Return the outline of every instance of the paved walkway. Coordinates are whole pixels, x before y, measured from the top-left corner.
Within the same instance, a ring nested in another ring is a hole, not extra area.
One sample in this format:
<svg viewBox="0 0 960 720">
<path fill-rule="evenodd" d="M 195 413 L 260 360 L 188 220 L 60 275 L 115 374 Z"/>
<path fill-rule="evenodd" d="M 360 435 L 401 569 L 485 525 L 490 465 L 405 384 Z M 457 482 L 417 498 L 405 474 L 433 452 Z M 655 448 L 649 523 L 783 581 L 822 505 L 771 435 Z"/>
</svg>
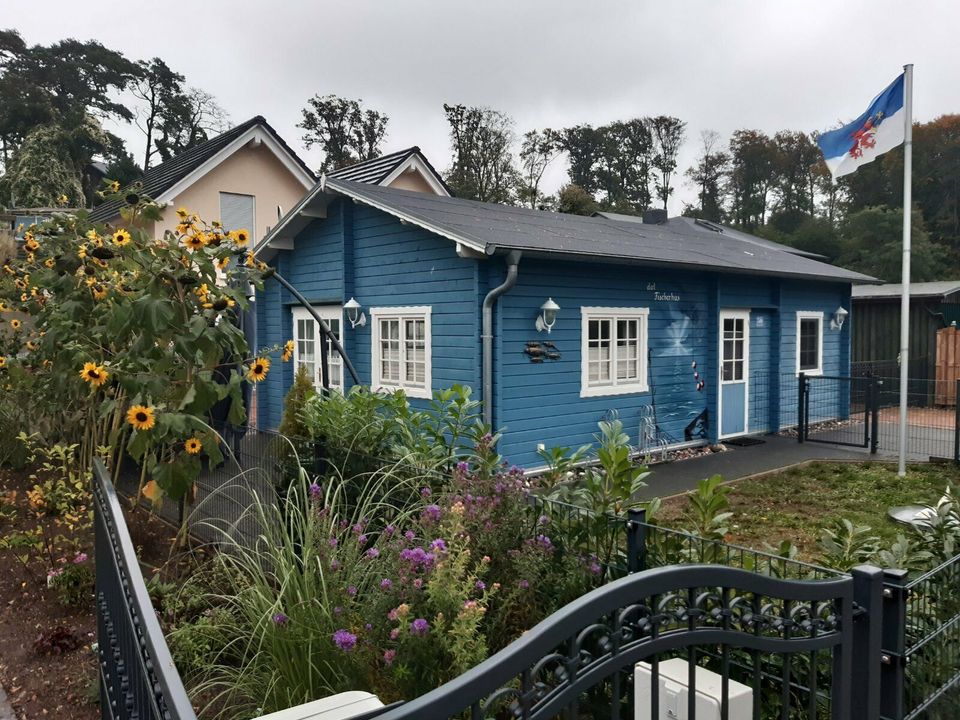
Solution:
<svg viewBox="0 0 960 720">
<path fill-rule="evenodd" d="M 797 439 L 775 435 L 762 436 L 763 444 L 740 447 L 729 445 L 727 451 L 664 464 L 651 466 L 652 473 L 647 480 L 648 484 L 639 494 L 641 498 L 665 497 L 694 489 L 699 480 L 718 474 L 729 480 L 736 479 L 774 470 L 810 460 L 867 460 L 871 457 L 865 449 L 839 447 L 820 443 L 798 443 Z"/>
</svg>

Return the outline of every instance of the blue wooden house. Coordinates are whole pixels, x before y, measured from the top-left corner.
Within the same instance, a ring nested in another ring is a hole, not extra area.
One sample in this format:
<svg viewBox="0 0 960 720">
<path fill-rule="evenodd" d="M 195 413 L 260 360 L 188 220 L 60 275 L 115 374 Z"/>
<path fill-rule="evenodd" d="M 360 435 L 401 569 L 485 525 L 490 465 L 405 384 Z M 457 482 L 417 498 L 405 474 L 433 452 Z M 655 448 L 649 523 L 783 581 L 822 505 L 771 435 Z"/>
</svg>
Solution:
<svg viewBox="0 0 960 720">
<path fill-rule="evenodd" d="M 599 421 L 616 411 L 638 448 L 649 451 L 773 431 L 796 423 L 797 374 L 845 374 L 849 373 L 851 284 L 873 279 L 827 264 L 817 257 L 718 225 L 688 218 L 636 217 L 604 213 L 586 217 L 455 199 L 417 151 L 415 167 L 401 172 L 425 175 L 401 189 L 383 180 L 399 177 L 390 155 L 378 171 L 323 179 L 256 247 L 258 256 L 278 269 L 319 311 L 339 338 L 366 385 L 387 390 L 402 389 L 414 404 L 426 403 L 432 392 L 458 383 L 472 386 L 493 426 L 504 431 L 501 453 L 513 463 L 530 468 L 541 464 L 538 448 L 591 442 Z M 258 421 L 261 427 L 277 427 L 296 365 L 305 364 L 318 383 L 318 330 L 312 317 L 280 285 L 270 282 L 256 300 L 260 347 L 295 339 L 295 363 L 278 365 L 258 389 Z M 349 381 L 335 355 L 331 354 L 330 385 L 344 390 Z"/>
</svg>

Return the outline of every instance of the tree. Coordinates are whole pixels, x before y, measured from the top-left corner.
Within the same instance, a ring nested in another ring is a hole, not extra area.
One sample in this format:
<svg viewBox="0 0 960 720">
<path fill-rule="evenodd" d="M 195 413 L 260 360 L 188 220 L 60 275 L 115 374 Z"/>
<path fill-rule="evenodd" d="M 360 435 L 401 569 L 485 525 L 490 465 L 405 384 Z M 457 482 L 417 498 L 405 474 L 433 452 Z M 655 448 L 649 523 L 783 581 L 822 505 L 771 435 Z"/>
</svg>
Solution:
<svg viewBox="0 0 960 720">
<path fill-rule="evenodd" d="M 601 205 L 606 209 L 629 213 L 641 213 L 650 206 L 651 196 L 649 191 L 652 144 L 651 134 L 646 122 L 639 117 L 626 121 L 619 121 L 597 128 L 600 140 L 598 161 L 595 170 L 596 185 L 603 190 L 605 197 Z"/>
<path fill-rule="evenodd" d="M 138 110 L 136 119 L 137 125 L 146 136 L 143 170 L 149 169 L 152 159 L 158 152 L 155 135 L 159 130 L 160 124 L 170 127 L 177 122 L 173 116 L 183 110 L 187 105 L 184 101 L 184 76 L 171 70 L 162 59 L 156 57 L 148 61 L 139 61 L 140 75 L 131 87 L 133 95 L 143 102 L 145 106 Z"/>
<path fill-rule="evenodd" d="M 769 202 L 769 194 L 775 178 L 776 148 L 771 139 L 765 134 L 759 131 L 742 129 L 734 132 L 730 142 L 730 169 L 728 175 L 727 191 L 730 198 L 730 215 L 734 223 L 747 231 L 751 231 L 765 224 Z"/>
<path fill-rule="evenodd" d="M 703 219 L 720 223 L 723 219 L 722 201 L 724 192 L 723 180 L 729 168 L 730 158 L 728 154 L 720 150 L 720 134 L 712 130 L 703 130 L 700 135 L 702 150 L 695 166 L 686 169 L 686 177 L 696 184 L 698 191 L 698 199 L 699 205 L 695 208 L 685 208 L 684 214 L 688 215 L 692 214 Z"/>
<path fill-rule="evenodd" d="M 669 197 L 673 193 L 672 176 L 677 166 L 677 157 L 685 135 L 686 123 L 675 117 L 667 116 L 657 116 L 646 120 L 652 137 L 653 145 L 653 155 L 651 163 L 653 167 L 659 174 L 655 176 L 656 195 L 663 203 L 664 210 L 666 210 Z"/>
<path fill-rule="evenodd" d="M 801 131 L 784 131 L 776 132 L 772 140 L 776 151 L 774 162 L 774 192 L 776 196 L 775 210 L 783 217 L 793 217 L 794 228 L 800 225 L 804 217 L 813 216 L 815 209 L 815 195 L 817 187 L 818 169 L 823 159 L 819 149 L 811 136 Z"/>
<path fill-rule="evenodd" d="M 841 230 L 843 249 L 836 261 L 841 265 L 871 275 L 887 282 L 899 282 L 901 278 L 903 209 L 878 206 L 857 211 L 849 215 L 843 223 Z M 912 242 L 911 281 L 922 282 L 948 278 L 952 271 L 945 267 L 948 255 L 948 249 L 930 240 L 919 211 L 913 210 L 911 236 Z"/>
<path fill-rule="evenodd" d="M 518 199 L 535 209 L 543 206 L 545 198 L 540 190 L 540 183 L 547 168 L 562 152 L 557 134 L 552 130 L 548 128 L 542 131 L 533 130 L 524 134 L 520 152 L 521 176 L 517 191 Z"/>
<path fill-rule="evenodd" d="M 560 189 L 557 198 L 557 211 L 561 213 L 590 216 L 601 208 L 600 207 L 593 195 L 588 192 L 576 184 L 570 183 Z"/>
<path fill-rule="evenodd" d="M 562 149 L 568 153 L 568 174 L 570 183 L 591 194 L 599 190 L 596 178 L 596 166 L 602 151 L 603 134 L 595 128 L 588 124 L 575 126 L 562 130 L 559 137 Z"/>
<path fill-rule="evenodd" d="M 517 184 L 518 174 L 513 162 L 511 150 L 514 141 L 513 121 L 509 116 L 490 108 L 443 104 L 449 126 L 453 155 L 452 167 L 447 171 L 446 180 L 458 197 L 490 202 L 512 203 L 514 189 Z"/>
<path fill-rule="evenodd" d="M 171 99 L 169 108 L 164 112 L 157 127 L 159 134 L 156 140 L 156 149 L 162 160 L 166 161 L 182 152 L 223 132 L 229 127 L 228 115 L 211 94 L 198 88 L 190 88 L 181 95 Z"/>
<path fill-rule="evenodd" d="M 362 107 L 362 101 L 343 98 L 331 94 L 324 96 L 316 95 L 308 100 L 308 106 L 302 109 L 303 120 L 296 126 L 306 131 L 302 138 L 307 148 L 319 145 L 325 155 L 320 170 L 324 173 L 381 156 L 380 147 L 385 137 L 389 119 L 386 114 Z"/>
</svg>

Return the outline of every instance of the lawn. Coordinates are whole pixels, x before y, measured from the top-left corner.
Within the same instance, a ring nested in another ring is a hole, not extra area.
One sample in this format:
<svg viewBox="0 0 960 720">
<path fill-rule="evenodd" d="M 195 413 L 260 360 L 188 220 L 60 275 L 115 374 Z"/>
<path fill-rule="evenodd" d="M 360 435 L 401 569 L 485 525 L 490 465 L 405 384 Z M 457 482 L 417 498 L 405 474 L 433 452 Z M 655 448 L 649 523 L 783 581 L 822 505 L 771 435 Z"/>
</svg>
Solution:
<svg viewBox="0 0 960 720">
<path fill-rule="evenodd" d="M 731 517 L 729 542 L 761 550 L 789 539 L 798 547 L 803 559 L 815 557 L 821 529 L 841 518 L 846 518 L 859 525 L 867 525 L 886 543 L 907 530 L 887 517 L 888 508 L 899 505 L 936 503 L 948 484 L 960 485 L 960 470 L 951 465 L 918 464 L 909 466 L 906 477 L 898 478 L 895 465 L 880 463 L 837 463 L 821 462 L 779 473 L 731 482 L 729 496 Z M 684 527 L 683 514 L 687 504 L 686 495 L 667 499 L 657 519 L 658 524 Z"/>
</svg>

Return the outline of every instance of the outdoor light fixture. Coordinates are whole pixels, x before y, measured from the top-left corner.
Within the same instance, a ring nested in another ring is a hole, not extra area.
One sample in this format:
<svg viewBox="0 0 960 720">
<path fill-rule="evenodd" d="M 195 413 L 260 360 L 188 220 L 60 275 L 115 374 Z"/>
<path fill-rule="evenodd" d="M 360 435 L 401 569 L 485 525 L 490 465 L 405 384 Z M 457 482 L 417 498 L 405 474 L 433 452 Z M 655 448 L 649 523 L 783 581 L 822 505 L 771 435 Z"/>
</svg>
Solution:
<svg viewBox="0 0 960 720">
<path fill-rule="evenodd" d="M 540 308 L 541 312 L 538 316 L 535 325 L 538 332 L 546 330 L 549 334 L 556 321 L 557 313 L 561 309 L 559 305 L 552 300 L 552 298 L 548 298 L 548 300 L 542 304 Z"/>
<path fill-rule="evenodd" d="M 849 312 L 841 306 L 834 313 L 831 322 L 831 329 L 837 330 L 841 329 Z"/>
<path fill-rule="evenodd" d="M 344 309 L 347 313 L 347 317 L 351 324 L 352 329 L 358 326 L 362 327 L 366 325 L 366 316 L 361 310 L 361 304 L 352 297 L 344 306 Z"/>
</svg>

